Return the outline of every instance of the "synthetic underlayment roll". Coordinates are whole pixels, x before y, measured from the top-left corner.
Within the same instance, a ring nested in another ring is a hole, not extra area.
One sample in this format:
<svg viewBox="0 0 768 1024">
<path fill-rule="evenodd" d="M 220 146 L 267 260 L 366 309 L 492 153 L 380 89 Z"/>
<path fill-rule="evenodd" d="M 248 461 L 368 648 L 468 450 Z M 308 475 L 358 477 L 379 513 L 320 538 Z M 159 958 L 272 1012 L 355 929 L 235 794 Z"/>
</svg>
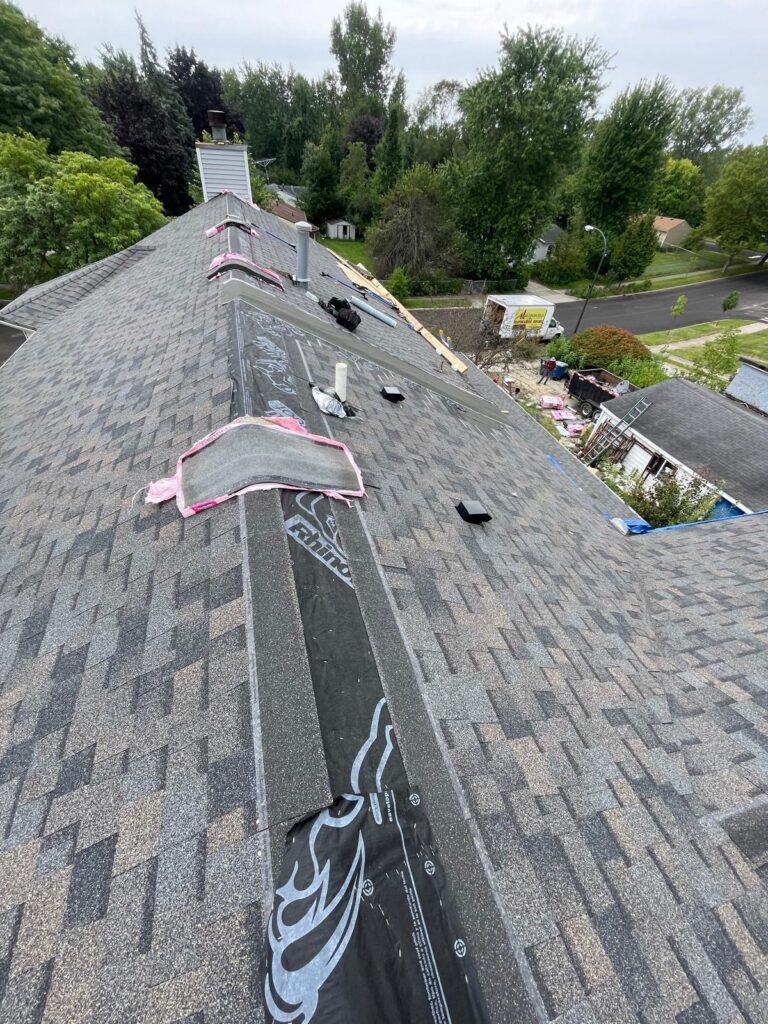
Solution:
<svg viewBox="0 0 768 1024">
<path fill-rule="evenodd" d="M 275 429 L 262 424 L 248 423 L 228 431 L 184 461 L 182 465 L 182 490 L 185 503 L 192 507 L 232 494 L 254 484 L 270 482 L 309 490 L 354 491 L 360 487 L 354 467 L 342 449 L 319 443 L 304 435 Z"/>
</svg>

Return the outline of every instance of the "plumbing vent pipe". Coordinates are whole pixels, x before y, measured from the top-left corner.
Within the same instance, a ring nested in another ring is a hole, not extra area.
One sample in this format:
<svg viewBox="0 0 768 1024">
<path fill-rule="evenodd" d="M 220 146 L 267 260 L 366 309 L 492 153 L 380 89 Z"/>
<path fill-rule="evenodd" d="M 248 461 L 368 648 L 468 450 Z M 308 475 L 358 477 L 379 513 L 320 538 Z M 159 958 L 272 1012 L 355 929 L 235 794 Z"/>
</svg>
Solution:
<svg viewBox="0 0 768 1024">
<path fill-rule="evenodd" d="M 347 401 L 347 375 L 348 367 L 346 363 L 342 362 L 335 363 L 335 379 L 334 390 L 339 401 L 343 403 Z"/>
<path fill-rule="evenodd" d="M 348 300 L 351 304 L 364 311 L 376 319 L 393 328 L 397 327 L 397 321 L 393 318 L 381 312 L 371 305 L 354 295 L 350 295 Z"/>
<path fill-rule="evenodd" d="M 309 283 L 309 239 L 312 229 L 312 225 L 305 221 L 300 221 L 295 224 L 297 235 L 297 260 L 295 281 L 298 286 L 306 289 Z"/>
</svg>

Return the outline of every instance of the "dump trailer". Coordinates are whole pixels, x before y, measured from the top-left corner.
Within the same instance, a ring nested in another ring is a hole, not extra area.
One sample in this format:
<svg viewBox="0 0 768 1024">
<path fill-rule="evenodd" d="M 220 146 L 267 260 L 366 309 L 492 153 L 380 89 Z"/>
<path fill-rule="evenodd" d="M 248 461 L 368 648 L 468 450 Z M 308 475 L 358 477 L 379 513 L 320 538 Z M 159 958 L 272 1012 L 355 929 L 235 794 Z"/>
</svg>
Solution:
<svg viewBox="0 0 768 1024">
<path fill-rule="evenodd" d="M 488 328 L 502 339 L 513 339 L 523 337 L 545 343 L 564 336 L 564 328 L 554 317 L 555 304 L 535 295 L 526 294 L 516 295 L 489 295 L 486 300 L 483 316 L 483 321 Z"/>
<path fill-rule="evenodd" d="M 593 368 L 579 371 L 571 371 L 568 386 L 568 393 L 577 400 L 579 413 L 585 418 L 591 418 L 599 410 L 602 403 L 610 400 L 622 394 L 638 390 L 633 384 L 602 368 Z"/>
</svg>

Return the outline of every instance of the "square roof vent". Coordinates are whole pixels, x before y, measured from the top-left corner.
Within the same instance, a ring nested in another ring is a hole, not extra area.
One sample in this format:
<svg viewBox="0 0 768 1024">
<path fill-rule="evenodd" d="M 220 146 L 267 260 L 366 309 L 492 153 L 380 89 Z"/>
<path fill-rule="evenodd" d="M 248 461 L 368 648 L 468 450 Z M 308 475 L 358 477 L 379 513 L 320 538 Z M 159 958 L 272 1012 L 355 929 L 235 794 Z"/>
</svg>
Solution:
<svg viewBox="0 0 768 1024">
<path fill-rule="evenodd" d="M 462 519 L 469 523 L 482 525 L 492 520 L 492 516 L 478 500 L 464 499 L 455 507 Z"/>
</svg>

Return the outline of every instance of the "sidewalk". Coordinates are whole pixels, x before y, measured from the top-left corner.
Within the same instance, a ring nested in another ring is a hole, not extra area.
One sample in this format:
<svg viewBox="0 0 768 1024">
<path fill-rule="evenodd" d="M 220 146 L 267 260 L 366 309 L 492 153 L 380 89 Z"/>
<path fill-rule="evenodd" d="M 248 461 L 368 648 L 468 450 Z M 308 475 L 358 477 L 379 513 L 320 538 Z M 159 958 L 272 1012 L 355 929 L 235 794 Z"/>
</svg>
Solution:
<svg viewBox="0 0 768 1024">
<path fill-rule="evenodd" d="M 532 279 L 525 290 L 526 294 L 534 294 L 549 302 L 556 303 L 570 303 L 583 301 L 565 292 L 549 288 Z"/>
<path fill-rule="evenodd" d="M 719 332 L 711 332 L 700 336 L 691 338 L 685 340 L 656 344 L 652 346 L 652 350 L 657 350 L 664 349 L 669 351 L 691 347 L 695 347 L 714 339 L 719 336 Z M 735 334 L 740 335 L 746 335 L 763 331 L 767 329 L 765 321 L 754 321 L 756 322 L 734 329 Z"/>
</svg>

